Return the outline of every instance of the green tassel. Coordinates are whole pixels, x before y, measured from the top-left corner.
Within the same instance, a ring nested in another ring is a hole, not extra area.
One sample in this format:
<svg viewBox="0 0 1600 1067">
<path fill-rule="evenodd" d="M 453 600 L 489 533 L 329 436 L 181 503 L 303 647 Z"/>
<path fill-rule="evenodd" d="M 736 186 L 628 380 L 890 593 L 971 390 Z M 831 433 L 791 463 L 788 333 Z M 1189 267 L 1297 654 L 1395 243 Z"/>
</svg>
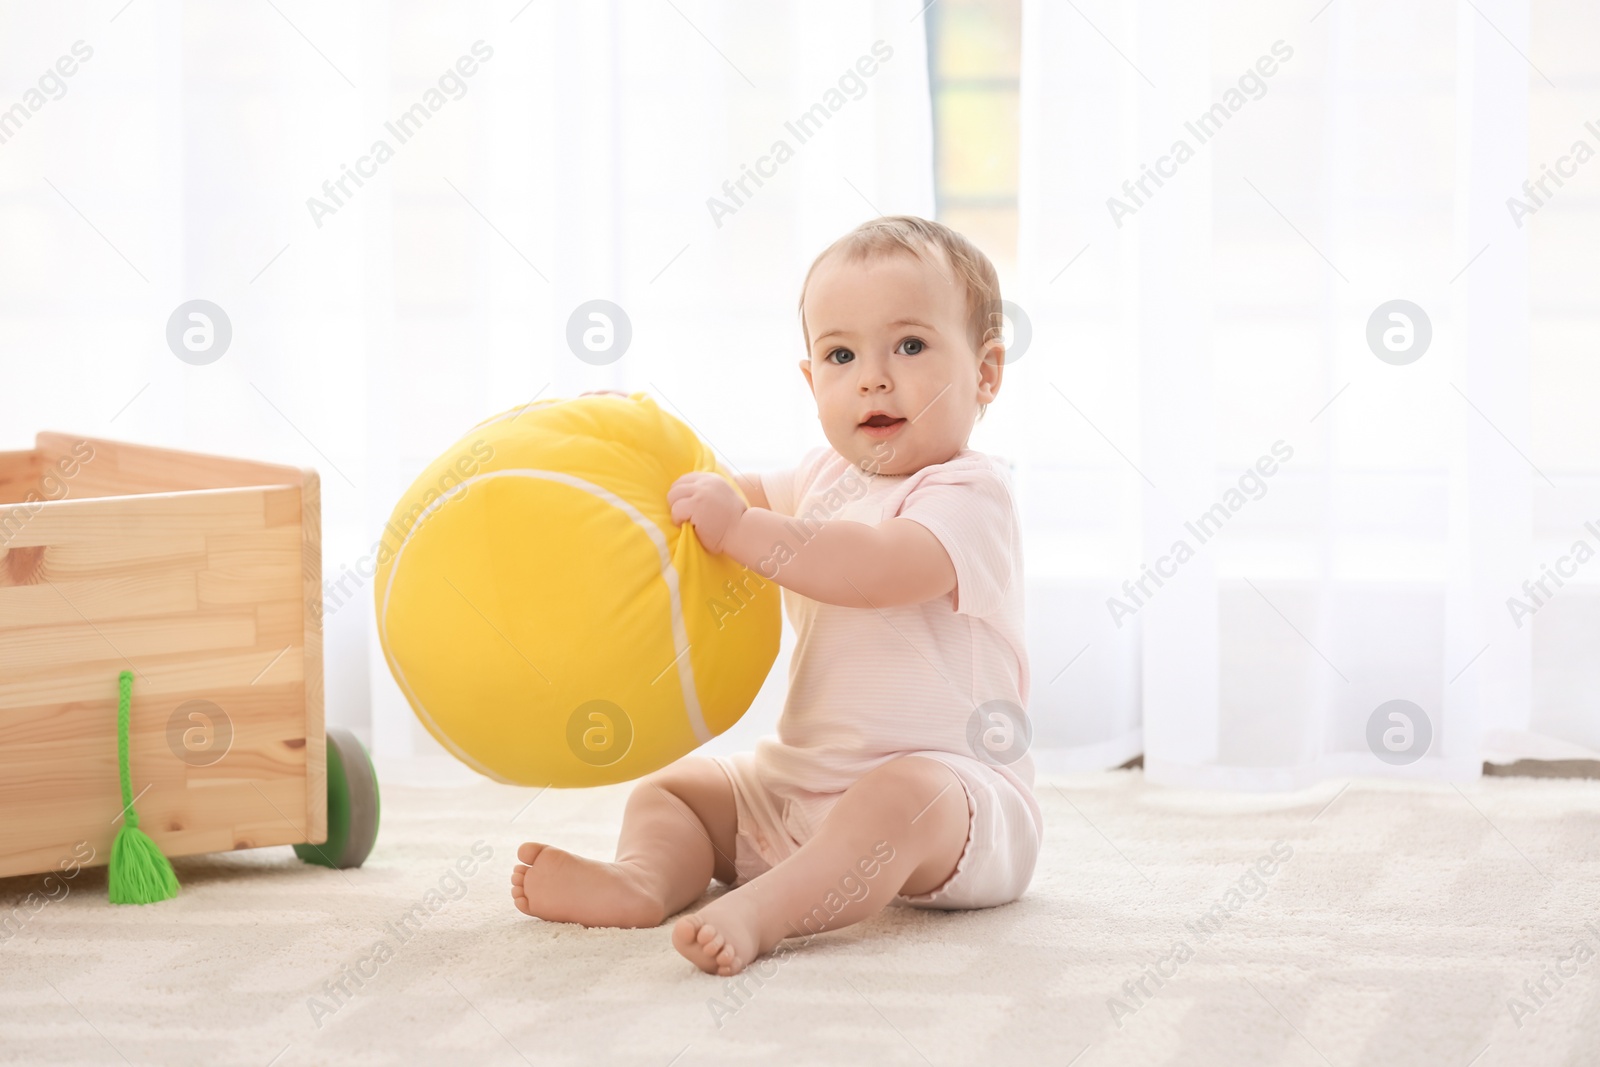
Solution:
<svg viewBox="0 0 1600 1067">
<path fill-rule="evenodd" d="M 109 862 L 108 884 L 110 901 L 115 904 L 147 904 L 169 899 L 177 895 L 179 887 L 172 865 L 153 840 L 138 827 L 138 817 L 133 805 L 129 757 L 129 745 L 132 672 L 124 670 L 119 675 L 118 730 L 118 756 L 123 808 L 123 823 L 115 837 Z"/>
</svg>

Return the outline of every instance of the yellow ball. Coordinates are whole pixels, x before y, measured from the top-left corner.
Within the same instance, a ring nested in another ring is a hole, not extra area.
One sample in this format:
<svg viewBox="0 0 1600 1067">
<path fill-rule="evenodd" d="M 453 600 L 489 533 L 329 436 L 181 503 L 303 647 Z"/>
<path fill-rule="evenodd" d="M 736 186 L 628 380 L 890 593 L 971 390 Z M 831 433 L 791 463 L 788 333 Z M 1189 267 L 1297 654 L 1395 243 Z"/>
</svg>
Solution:
<svg viewBox="0 0 1600 1067">
<path fill-rule="evenodd" d="M 524 785 L 589 786 L 632 780 L 668 764 L 733 725 L 751 704 L 776 658 L 780 633 L 780 587 L 727 556 L 707 553 L 690 526 L 673 523 L 666 494 L 677 477 L 696 470 L 722 473 L 711 451 L 687 426 L 638 394 L 540 401 L 485 421 L 423 471 L 395 508 L 380 550 L 375 592 L 379 636 L 390 670 L 418 717 L 437 740 L 466 764 L 497 780 Z"/>
</svg>

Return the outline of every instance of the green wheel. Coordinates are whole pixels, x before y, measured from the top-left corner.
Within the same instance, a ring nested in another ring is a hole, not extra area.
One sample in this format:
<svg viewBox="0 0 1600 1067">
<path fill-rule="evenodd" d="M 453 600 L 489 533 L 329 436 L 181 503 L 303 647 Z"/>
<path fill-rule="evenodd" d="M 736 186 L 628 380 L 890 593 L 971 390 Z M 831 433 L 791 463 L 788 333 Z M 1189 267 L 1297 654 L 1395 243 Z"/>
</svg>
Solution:
<svg viewBox="0 0 1600 1067">
<path fill-rule="evenodd" d="M 359 867 L 371 852 L 378 832 L 380 813 L 380 797 L 377 779 L 369 756 L 357 738 L 347 730 L 329 727 L 326 731 L 327 753 L 326 764 L 328 792 L 327 815 L 327 840 L 319 844 L 306 843 L 293 846 L 297 856 L 307 863 L 338 869 Z"/>
</svg>

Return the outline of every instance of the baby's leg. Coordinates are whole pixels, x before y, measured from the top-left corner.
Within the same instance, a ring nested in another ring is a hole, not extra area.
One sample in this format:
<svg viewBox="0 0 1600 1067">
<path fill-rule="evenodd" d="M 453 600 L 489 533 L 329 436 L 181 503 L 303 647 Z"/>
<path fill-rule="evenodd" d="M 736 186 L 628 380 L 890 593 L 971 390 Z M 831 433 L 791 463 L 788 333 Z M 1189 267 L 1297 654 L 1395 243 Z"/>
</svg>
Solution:
<svg viewBox="0 0 1600 1067">
<path fill-rule="evenodd" d="M 734 975 L 786 938 L 849 926 L 877 913 L 897 895 L 929 893 L 950 879 L 967 841 L 970 820 L 964 788 L 950 767 L 927 757 L 900 756 L 864 776 L 840 797 L 814 838 L 765 874 L 726 894 L 695 913 L 679 919 L 671 935 L 677 950 L 708 973 Z M 875 874 L 868 878 L 859 864 L 864 860 Z"/>
<path fill-rule="evenodd" d="M 521 845 L 511 879 L 514 905 L 524 913 L 552 921 L 573 922 L 587 926 L 652 927 L 701 897 L 713 876 L 731 883 L 735 877 L 733 861 L 736 815 L 732 788 L 725 773 L 708 757 L 687 757 L 643 779 L 628 799 L 614 862 L 589 860 L 534 841 Z"/>
</svg>

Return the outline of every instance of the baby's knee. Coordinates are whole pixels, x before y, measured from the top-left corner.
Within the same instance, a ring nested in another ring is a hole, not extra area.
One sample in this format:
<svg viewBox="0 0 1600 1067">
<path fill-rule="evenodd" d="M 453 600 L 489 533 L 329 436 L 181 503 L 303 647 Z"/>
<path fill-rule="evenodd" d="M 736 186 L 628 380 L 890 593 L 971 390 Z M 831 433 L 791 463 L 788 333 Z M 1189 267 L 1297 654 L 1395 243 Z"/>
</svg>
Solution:
<svg viewBox="0 0 1600 1067">
<path fill-rule="evenodd" d="M 688 755 L 644 777 L 635 790 L 657 787 L 682 796 L 684 792 L 700 793 L 727 783 L 726 775 L 711 757 Z"/>
<path fill-rule="evenodd" d="M 965 805 L 964 794 L 958 776 L 949 767 L 937 760 L 919 756 L 901 756 L 884 763 L 863 776 L 849 791 L 879 806 L 900 808 L 909 820 L 915 820 L 930 807 L 952 796 Z"/>
<path fill-rule="evenodd" d="M 858 784 L 865 784 L 877 788 L 902 788 L 934 784 L 938 787 L 957 780 L 953 771 L 942 762 L 925 756 L 915 755 L 904 755 L 889 760 L 870 771 L 859 780 Z"/>
<path fill-rule="evenodd" d="M 710 832 L 725 823 L 732 824 L 735 803 L 732 785 L 726 773 L 713 758 L 692 755 L 684 757 L 644 778 L 635 789 L 633 796 L 669 794 L 691 810 Z"/>
</svg>

